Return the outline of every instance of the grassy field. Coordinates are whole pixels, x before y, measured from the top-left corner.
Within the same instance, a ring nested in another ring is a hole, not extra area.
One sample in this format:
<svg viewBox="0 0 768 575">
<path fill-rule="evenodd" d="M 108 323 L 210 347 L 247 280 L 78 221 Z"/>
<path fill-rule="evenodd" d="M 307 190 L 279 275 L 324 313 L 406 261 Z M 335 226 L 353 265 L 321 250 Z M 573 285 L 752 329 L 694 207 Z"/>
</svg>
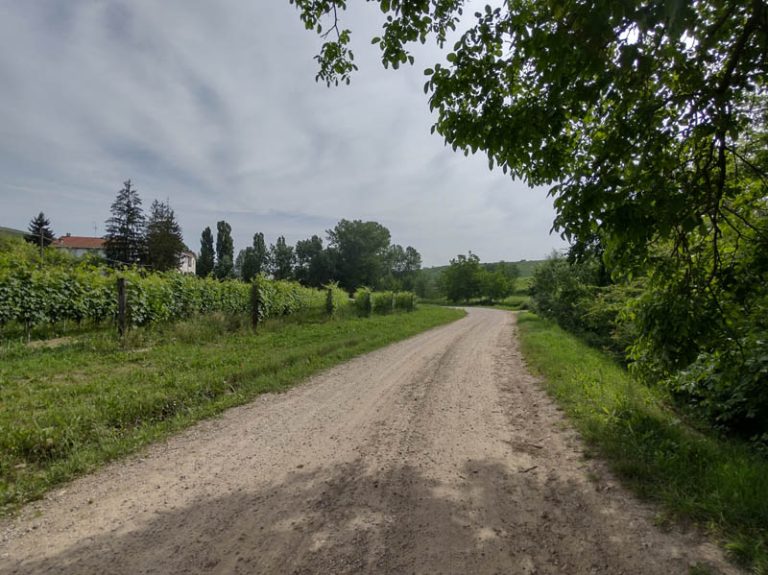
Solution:
<svg viewBox="0 0 768 575">
<path fill-rule="evenodd" d="M 243 318 L 208 316 L 191 321 L 131 332 L 127 344 L 103 333 L 69 339 L 54 347 L 7 344 L 0 348 L 0 510 L 6 512 L 40 496 L 51 487 L 202 419 L 249 400 L 261 393 L 282 390 L 316 372 L 360 354 L 464 316 L 460 310 L 422 306 L 416 312 L 366 318 L 347 318 L 328 321 L 302 319 L 271 320 L 254 333 Z"/>
<path fill-rule="evenodd" d="M 532 370 L 543 376 L 546 388 L 565 410 L 591 448 L 608 461 L 614 471 L 641 496 L 659 503 L 665 511 L 661 521 L 672 519 L 692 521 L 714 533 L 738 562 L 752 567 L 755 573 L 768 574 L 768 462 L 742 444 L 702 434 L 689 426 L 664 404 L 663 397 L 631 379 L 625 370 L 598 351 L 584 344 L 552 323 L 525 312 L 518 317 L 523 352 Z"/>
</svg>

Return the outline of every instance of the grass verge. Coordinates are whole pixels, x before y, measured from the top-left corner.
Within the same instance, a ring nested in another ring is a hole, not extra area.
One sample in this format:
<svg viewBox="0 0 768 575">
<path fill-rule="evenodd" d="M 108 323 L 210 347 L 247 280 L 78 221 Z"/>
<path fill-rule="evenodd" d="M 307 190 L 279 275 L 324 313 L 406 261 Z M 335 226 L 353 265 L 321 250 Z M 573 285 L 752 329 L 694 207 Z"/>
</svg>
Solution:
<svg viewBox="0 0 768 575">
<path fill-rule="evenodd" d="M 666 518 L 693 522 L 709 530 L 724 543 L 727 550 L 736 561 L 751 568 L 758 574 L 768 574 L 768 461 L 752 452 L 744 444 L 702 434 L 688 426 L 671 410 L 666 408 L 663 395 L 632 380 L 625 370 L 599 351 L 586 345 L 554 324 L 529 313 L 517 316 L 522 350 L 531 369 L 543 377 L 547 390 L 565 410 L 589 446 L 603 457 L 628 486 L 641 496 L 661 504 Z"/>
<path fill-rule="evenodd" d="M 268 322 L 255 333 L 247 326 L 247 318 L 214 316 L 132 333 L 126 345 L 102 334 L 80 337 L 65 346 L 35 348 L 16 343 L 0 348 L 0 511 L 7 512 L 42 495 L 47 489 L 209 416 L 248 401 L 260 393 L 282 390 L 314 373 L 353 357 L 464 316 L 461 310 L 422 306 L 415 312 L 365 318 L 341 318 L 330 321 L 288 319 Z"/>
</svg>

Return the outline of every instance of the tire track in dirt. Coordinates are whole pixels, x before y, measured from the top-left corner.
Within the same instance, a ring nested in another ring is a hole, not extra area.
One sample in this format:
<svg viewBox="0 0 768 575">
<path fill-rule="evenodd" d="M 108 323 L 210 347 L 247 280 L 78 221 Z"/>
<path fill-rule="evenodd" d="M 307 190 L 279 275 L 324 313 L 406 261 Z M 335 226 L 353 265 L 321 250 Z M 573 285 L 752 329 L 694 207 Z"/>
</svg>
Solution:
<svg viewBox="0 0 768 575">
<path fill-rule="evenodd" d="M 707 564 L 714 573 L 736 573 L 712 544 L 692 533 L 662 532 L 653 525 L 654 510 L 628 496 L 598 462 L 584 459 L 579 439 L 526 370 L 515 341 L 514 314 L 494 310 L 470 309 L 466 318 L 340 365 L 285 393 L 269 395 L 203 423 L 143 453 L 74 482 L 25 509 L 20 517 L 0 525 L 0 573 L 294 573 L 597 574 L 685 574 L 693 563 Z"/>
</svg>

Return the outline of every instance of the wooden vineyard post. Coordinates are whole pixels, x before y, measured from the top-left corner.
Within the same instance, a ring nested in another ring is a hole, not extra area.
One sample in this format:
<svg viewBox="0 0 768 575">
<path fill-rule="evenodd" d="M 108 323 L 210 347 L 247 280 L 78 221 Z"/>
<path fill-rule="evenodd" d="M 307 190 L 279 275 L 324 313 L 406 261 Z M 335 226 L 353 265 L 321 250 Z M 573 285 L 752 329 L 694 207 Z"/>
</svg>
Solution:
<svg viewBox="0 0 768 575">
<path fill-rule="evenodd" d="M 125 336 L 127 325 L 126 313 L 127 309 L 127 301 L 125 283 L 125 278 L 119 277 L 117 281 L 118 311 L 118 333 L 121 338 Z"/>
<path fill-rule="evenodd" d="M 254 278 L 251 288 L 251 321 L 253 329 L 257 328 L 260 320 L 261 306 L 262 306 L 261 297 L 258 280 Z"/>
</svg>

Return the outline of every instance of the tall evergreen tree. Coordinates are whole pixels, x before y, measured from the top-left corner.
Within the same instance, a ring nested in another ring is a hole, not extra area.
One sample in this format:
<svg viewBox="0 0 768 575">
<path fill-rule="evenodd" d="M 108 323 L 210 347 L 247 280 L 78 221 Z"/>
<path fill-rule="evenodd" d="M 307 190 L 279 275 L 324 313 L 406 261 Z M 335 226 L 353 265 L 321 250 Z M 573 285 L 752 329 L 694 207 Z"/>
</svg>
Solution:
<svg viewBox="0 0 768 575">
<path fill-rule="evenodd" d="M 175 218 L 175 214 L 169 204 L 155 200 L 152 205 L 146 231 L 147 263 L 153 269 L 159 271 L 165 271 L 177 269 L 184 246 L 181 228 Z"/>
<path fill-rule="evenodd" d="M 277 280 L 284 280 L 293 278 L 293 269 L 295 258 L 294 247 L 287 245 L 284 237 L 280 235 L 275 245 L 271 245 L 270 250 L 270 266 L 273 277 Z"/>
<path fill-rule="evenodd" d="M 206 227 L 201 234 L 201 245 L 199 257 L 196 266 L 196 274 L 200 277 L 206 277 L 214 271 L 214 260 L 215 256 L 213 235 L 210 227 Z"/>
<path fill-rule="evenodd" d="M 111 216 L 106 222 L 105 248 L 106 256 L 114 266 L 120 264 L 126 265 L 143 263 L 145 255 L 145 217 L 141 207 L 142 203 L 137 191 L 132 187 L 131 180 L 124 181 L 124 187 L 119 191 L 116 199 L 111 207 Z"/>
<path fill-rule="evenodd" d="M 50 221 L 45 217 L 43 212 L 40 212 L 37 216 L 30 221 L 28 228 L 29 233 L 25 235 L 25 240 L 41 247 L 41 249 L 50 245 L 55 238 L 53 232 L 50 227 Z"/>
<path fill-rule="evenodd" d="M 216 251 L 216 263 L 214 267 L 214 275 L 219 279 L 226 279 L 234 277 L 234 246 L 231 234 L 231 226 L 225 221 L 218 221 L 217 226 Z"/>
</svg>

